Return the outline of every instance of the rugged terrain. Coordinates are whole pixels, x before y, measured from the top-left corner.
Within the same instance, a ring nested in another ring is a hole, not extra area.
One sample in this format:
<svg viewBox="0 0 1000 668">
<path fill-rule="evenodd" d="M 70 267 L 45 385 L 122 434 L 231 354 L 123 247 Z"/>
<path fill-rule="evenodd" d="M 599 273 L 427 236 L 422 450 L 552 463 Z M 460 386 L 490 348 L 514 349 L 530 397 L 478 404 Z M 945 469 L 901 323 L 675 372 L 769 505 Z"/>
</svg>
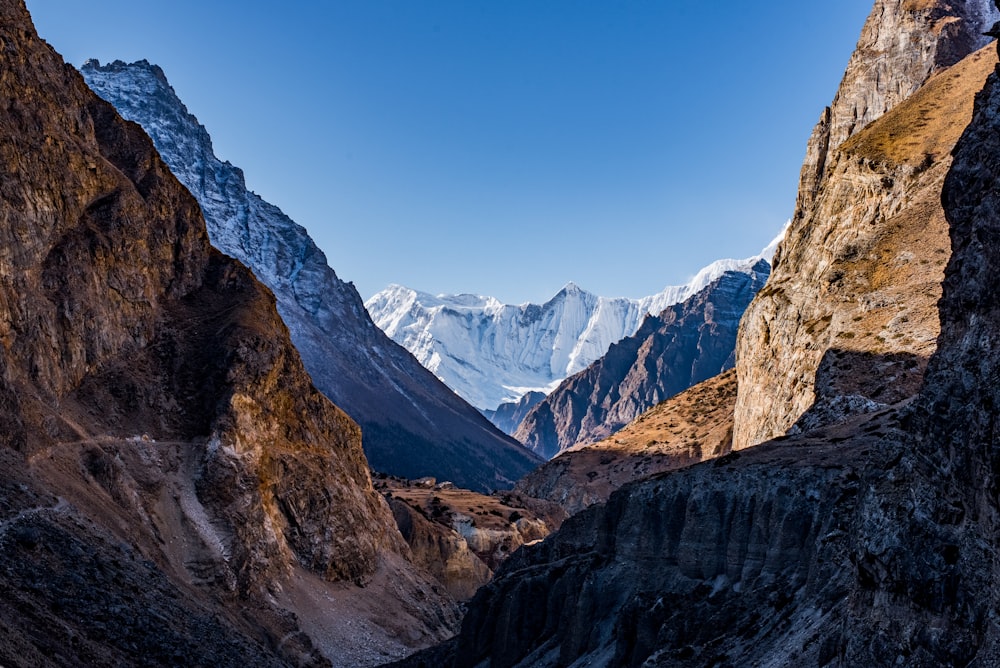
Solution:
<svg viewBox="0 0 1000 668">
<path fill-rule="evenodd" d="M 803 169 L 796 211 L 785 241 L 778 248 L 771 280 L 746 311 L 737 345 L 739 381 L 734 446 L 739 449 L 785 433 L 801 420 L 806 428 L 835 421 L 846 415 L 878 409 L 915 394 L 939 330 L 936 306 L 949 249 L 946 221 L 939 201 L 943 182 L 951 163 L 951 150 L 972 114 L 972 99 L 997 59 L 991 48 L 947 73 L 940 71 L 986 43 L 982 34 L 999 14 L 984 0 L 956 3 L 880 0 L 869 18 L 836 97 L 813 132 Z M 866 125 L 905 102 L 905 107 L 890 120 Z"/>
<path fill-rule="evenodd" d="M 606 353 L 611 345 L 636 332 L 648 314 L 657 315 L 667 308 L 691 298 L 727 272 L 751 273 L 759 259 L 770 259 L 774 243 L 756 257 L 743 260 L 720 260 L 704 268 L 686 285 L 669 287 L 655 295 L 639 299 L 599 297 L 570 282 L 545 304 L 506 305 L 493 298 L 470 295 L 432 295 L 393 285 L 365 302 L 375 322 L 459 394 L 483 411 L 506 411 L 502 404 L 517 402 L 527 391 L 550 392 L 569 376 L 583 370 Z"/>
<path fill-rule="evenodd" d="M 458 397 L 372 322 L 354 286 L 339 279 L 305 229 L 246 188 L 242 170 L 215 157 L 209 134 L 178 98 L 161 69 L 144 61 L 128 64 L 117 61 L 104 66 L 89 60 L 80 70 L 88 84 L 127 119 L 139 123 L 148 132 L 165 162 L 201 204 L 212 245 L 247 265 L 277 297 L 277 307 L 316 386 L 361 425 L 365 451 L 374 469 L 409 478 L 431 475 L 482 491 L 506 488 L 539 463 L 532 455 L 493 427 L 482 415 Z"/>
<path fill-rule="evenodd" d="M 902 102 L 826 157 L 842 165 L 849 150 L 860 167 L 906 167 L 912 141 L 926 155 L 924 174 L 950 162 L 942 177 L 922 182 L 918 169 L 897 171 L 915 191 L 880 172 L 878 182 L 831 165 L 818 189 L 799 197 L 818 206 L 847 180 L 868 197 L 858 216 L 869 216 L 884 198 L 885 215 L 867 218 L 887 230 L 854 258 L 877 265 L 868 255 L 900 225 L 898 201 L 926 203 L 903 217 L 923 215 L 926 226 L 943 211 L 951 243 L 939 305 L 940 331 L 935 347 L 909 352 L 931 358 L 913 366 L 897 347 L 864 349 L 855 369 L 886 385 L 873 399 L 858 408 L 822 401 L 811 421 L 793 415 L 784 422 L 795 432 L 724 457 L 627 486 L 572 518 L 544 542 L 521 549 L 474 598 L 456 640 L 410 659 L 403 665 L 508 666 L 990 666 L 1000 664 L 1000 633 L 996 624 L 998 527 L 996 407 L 1000 294 L 995 280 L 1000 264 L 1000 75 L 993 74 L 976 100 L 976 109 L 950 160 L 945 155 L 954 142 L 953 123 L 968 123 L 966 95 L 978 90 L 996 58 L 994 46 L 930 77 L 925 92 Z M 881 28 L 920 25 L 926 34 L 903 32 L 906 44 L 939 43 L 940 49 L 900 50 L 910 58 L 928 57 L 934 70 L 938 53 L 954 55 L 966 20 L 974 25 L 986 8 L 985 3 L 885 2 L 877 1 L 858 52 L 891 83 L 892 49 L 873 52 L 868 39 Z M 838 235 L 798 220 L 776 258 L 776 272 L 822 277 Z M 739 358 L 739 393 L 763 393 L 768 385 L 744 386 L 744 378 L 767 378 L 771 352 Z M 931 267 L 921 273 L 893 260 L 907 247 L 892 248 L 882 269 L 905 285 L 932 285 Z M 843 358 L 821 351 L 816 363 L 823 385 L 850 381 Z M 914 258 L 940 247 L 932 235 L 911 237 Z M 823 297 L 832 282 L 827 278 L 801 287 Z M 927 321 L 917 317 L 912 334 L 925 336 Z M 872 331 L 860 311 L 858 338 Z M 753 343 L 780 348 L 786 343 L 776 337 Z M 800 385 L 793 399 L 812 391 Z M 863 68 L 856 57 L 849 72 Z"/>
<path fill-rule="evenodd" d="M 484 495 L 455 487 L 450 483 L 438 483 L 432 478 L 410 481 L 379 474 L 375 481 L 376 488 L 386 496 L 402 534 L 411 548 L 414 561 L 441 582 L 455 599 L 461 601 L 471 598 L 478 588 L 489 581 L 497 567 L 521 546 L 543 538 L 558 528 L 567 515 L 560 505 L 509 492 Z"/>
<path fill-rule="evenodd" d="M 519 481 L 514 490 L 520 494 L 557 503 L 571 515 L 590 505 L 607 501 L 612 493 L 626 484 L 729 453 L 732 445 L 733 413 L 736 396 L 736 371 L 731 369 L 654 406 L 614 435 L 596 443 L 574 447 L 566 450 Z"/>
<path fill-rule="evenodd" d="M 733 366 L 737 328 L 745 308 L 767 279 L 770 265 L 760 259 L 749 271 L 727 271 L 692 297 L 646 319 L 636 334 L 613 345 L 604 356 L 583 371 L 569 378 L 528 412 L 514 436 L 531 449 L 547 458 L 576 445 L 592 443 L 610 436 L 656 404 Z"/>
<path fill-rule="evenodd" d="M 357 425 L 314 388 L 275 309 L 275 298 L 242 265 L 211 248 L 198 204 L 162 162 L 147 135 L 88 89 L 79 74 L 38 38 L 22 1 L 6 0 L 0 3 L 0 159 L 5 171 L 0 183 L 0 468 L 0 663 L 6 666 L 133 665 L 371 665 L 446 636 L 458 621 L 453 602 L 413 565 L 386 502 L 372 487 Z"/>
</svg>

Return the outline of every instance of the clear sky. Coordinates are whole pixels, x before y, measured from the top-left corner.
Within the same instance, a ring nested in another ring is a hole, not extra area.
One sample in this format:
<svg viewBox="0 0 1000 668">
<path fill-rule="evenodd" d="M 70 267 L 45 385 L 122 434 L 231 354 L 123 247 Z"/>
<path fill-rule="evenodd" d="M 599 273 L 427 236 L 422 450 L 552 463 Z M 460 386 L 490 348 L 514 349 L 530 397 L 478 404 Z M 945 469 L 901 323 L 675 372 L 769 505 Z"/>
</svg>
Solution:
<svg viewBox="0 0 1000 668">
<path fill-rule="evenodd" d="M 217 155 L 244 169 L 248 186 L 308 229 L 342 279 L 354 281 L 365 299 L 392 282 L 430 292 L 474 292 L 516 303 L 545 300 L 570 280 L 599 295 L 639 297 L 685 281 L 701 267 L 719 257 L 746 257 L 759 251 L 792 214 L 799 170 L 810 130 L 834 94 L 872 0 L 738 2 L 694 0 L 341 0 L 283 3 L 253 0 L 26 0 L 40 34 L 74 65 L 91 58 L 159 63 L 182 100 L 212 134 Z"/>
</svg>

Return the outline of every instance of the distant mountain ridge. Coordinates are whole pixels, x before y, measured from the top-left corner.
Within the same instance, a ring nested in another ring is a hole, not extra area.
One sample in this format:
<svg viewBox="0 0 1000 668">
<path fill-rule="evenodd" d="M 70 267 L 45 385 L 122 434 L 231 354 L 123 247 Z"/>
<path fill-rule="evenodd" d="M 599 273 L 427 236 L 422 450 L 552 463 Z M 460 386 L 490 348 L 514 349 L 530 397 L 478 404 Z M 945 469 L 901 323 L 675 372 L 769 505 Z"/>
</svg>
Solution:
<svg viewBox="0 0 1000 668">
<path fill-rule="evenodd" d="M 339 279 L 305 229 L 246 188 L 242 170 L 215 157 L 209 133 L 185 107 L 159 67 L 144 61 L 128 64 L 118 61 L 105 65 L 90 59 L 80 70 L 88 85 L 129 120 L 139 123 L 149 133 L 164 161 L 201 204 L 211 241 L 217 248 L 246 264 L 277 298 L 277 307 L 315 385 L 362 426 L 365 452 L 374 469 L 410 478 L 432 475 L 482 492 L 508 486 L 537 465 L 536 459 L 448 389 L 372 323 L 354 286 Z"/>
<path fill-rule="evenodd" d="M 390 286 L 364 303 L 376 324 L 462 397 L 481 410 L 494 411 L 503 404 L 516 402 L 529 391 L 551 392 L 566 378 L 580 371 L 604 355 L 612 345 L 637 331 L 647 315 L 656 315 L 696 294 L 728 272 L 751 273 L 759 260 L 770 259 L 782 233 L 758 255 L 742 260 L 722 259 L 707 266 L 685 285 L 666 287 L 661 293 L 639 299 L 599 297 L 571 282 L 544 304 L 508 305 L 492 297 L 465 294 L 436 296 L 397 285 Z"/>
<path fill-rule="evenodd" d="M 657 404 L 734 366 L 736 338 L 740 320 L 747 307 L 770 276 L 770 263 L 758 258 L 749 271 L 737 270 L 727 271 L 690 298 L 645 319 L 637 332 L 613 345 L 605 355 L 580 372 L 568 378 L 528 412 L 514 434 L 515 438 L 543 457 L 550 458 L 573 446 L 596 442 L 611 435 Z"/>
</svg>

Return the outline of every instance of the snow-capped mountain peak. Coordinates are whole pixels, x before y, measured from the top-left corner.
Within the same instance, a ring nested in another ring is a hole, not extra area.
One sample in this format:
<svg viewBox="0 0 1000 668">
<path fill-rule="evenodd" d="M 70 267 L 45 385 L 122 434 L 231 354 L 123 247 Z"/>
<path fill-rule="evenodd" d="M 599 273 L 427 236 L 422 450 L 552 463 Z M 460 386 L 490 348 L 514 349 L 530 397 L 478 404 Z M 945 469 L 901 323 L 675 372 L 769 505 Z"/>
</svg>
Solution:
<svg viewBox="0 0 1000 668">
<path fill-rule="evenodd" d="M 544 304 L 507 305 L 492 297 L 468 295 L 433 295 L 394 284 L 370 298 L 365 305 L 376 324 L 460 395 L 481 410 L 492 410 L 504 403 L 516 401 L 529 391 L 549 392 L 565 378 L 580 371 L 605 354 L 612 344 L 635 333 L 648 313 L 656 315 L 696 294 L 728 272 L 752 273 L 754 265 L 766 255 L 768 260 L 782 234 L 760 254 L 743 260 L 728 259 L 716 261 L 702 269 L 687 284 L 668 287 L 654 295 L 638 299 L 600 297 L 589 292 L 571 280 Z"/>
</svg>

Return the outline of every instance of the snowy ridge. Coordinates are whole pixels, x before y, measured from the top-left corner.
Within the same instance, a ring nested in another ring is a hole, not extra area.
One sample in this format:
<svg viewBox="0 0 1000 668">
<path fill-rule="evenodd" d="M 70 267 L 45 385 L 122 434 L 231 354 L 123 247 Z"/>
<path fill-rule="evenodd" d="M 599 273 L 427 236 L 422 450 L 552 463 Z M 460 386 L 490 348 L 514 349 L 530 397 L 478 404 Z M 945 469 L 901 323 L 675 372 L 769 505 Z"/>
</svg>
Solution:
<svg viewBox="0 0 1000 668">
<path fill-rule="evenodd" d="M 716 261 L 699 271 L 687 284 L 667 287 L 658 294 L 639 299 L 599 297 L 571 282 L 544 304 L 507 305 L 492 297 L 472 295 L 433 295 L 394 284 L 370 298 L 365 305 L 376 324 L 463 398 L 482 410 L 494 410 L 504 403 L 515 402 L 529 391 L 550 392 L 566 378 L 582 370 L 604 355 L 612 344 L 635 333 L 648 313 L 655 315 L 676 304 L 686 301 L 728 272 L 751 273 L 755 264 L 762 259 L 770 260 L 776 246 L 784 234 L 784 230 L 760 254 L 743 260 L 728 259 Z"/>
<path fill-rule="evenodd" d="M 365 451 L 374 469 L 411 478 L 429 475 L 484 492 L 508 485 L 535 466 L 536 458 L 501 433 L 373 324 L 355 287 L 339 279 L 305 229 L 274 206 L 247 189 L 242 170 L 215 157 L 209 134 L 179 99 L 160 68 L 145 61 L 128 64 L 118 61 L 103 66 L 93 59 L 80 68 L 85 81 L 101 97 L 114 105 L 122 116 L 143 126 L 166 163 L 201 206 L 212 245 L 242 262 L 275 294 L 278 310 L 315 385 L 362 426 Z"/>
</svg>

